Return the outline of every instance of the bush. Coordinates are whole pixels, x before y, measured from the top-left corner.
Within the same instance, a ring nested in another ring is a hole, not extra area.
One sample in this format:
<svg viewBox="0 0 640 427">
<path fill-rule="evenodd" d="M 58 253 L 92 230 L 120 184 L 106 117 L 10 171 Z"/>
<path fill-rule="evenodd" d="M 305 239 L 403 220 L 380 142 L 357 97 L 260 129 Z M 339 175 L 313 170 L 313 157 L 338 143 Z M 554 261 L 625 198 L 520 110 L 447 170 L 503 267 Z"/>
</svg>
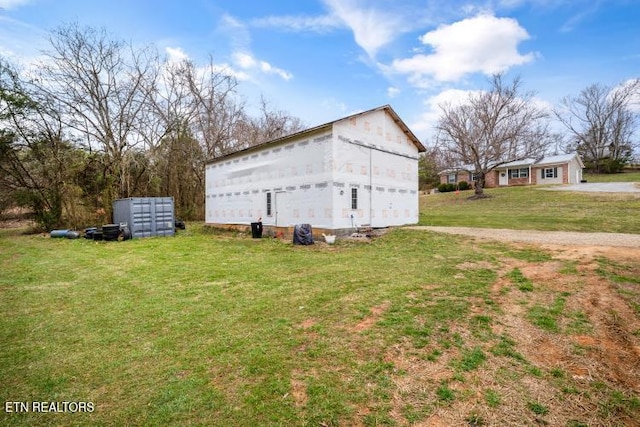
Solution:
<svg viewBox="0 0 640 427">
<path fill-rule="evenodd" d="M 456 189 L 456 185 L 455 184 L 451 184 L 443 183 L 438 186 L 438 191 L 442 193 L 454 191 Z"/>
<path fill-rule="evenodd" d="M 471 188 L 468 182 L 464 181 L 460 181 L 458 184 L 458 189 L 461 191 L 469 190 Z"/>
</svg>

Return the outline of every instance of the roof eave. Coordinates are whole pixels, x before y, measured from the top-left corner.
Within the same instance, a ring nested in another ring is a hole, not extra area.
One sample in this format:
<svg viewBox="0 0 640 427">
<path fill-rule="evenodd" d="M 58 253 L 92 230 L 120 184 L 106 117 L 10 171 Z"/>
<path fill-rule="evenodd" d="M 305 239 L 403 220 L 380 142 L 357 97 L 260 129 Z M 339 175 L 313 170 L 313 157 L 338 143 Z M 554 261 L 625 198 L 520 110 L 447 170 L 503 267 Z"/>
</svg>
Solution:
<svg viewBox="0 0 640 427">
<path fill-rule="evenodd" d="M 325 128 L 331 128 L 335 123 L 349 119 L 376 111 L 386 111 L 418 150 L 419 153 L 426 152 L 425 147 L 397 114 L 390 105 L 386 105 L 357 113 L 326 123 L 272 140 L 250 147 L 207 160 L 204 164 L 209 164 L 218 162 L 235 155 L 248 153 L 254 150 L 259 150 L 266 146 L 275 145 L 286 141 L 290 139 L 297 138 L 304 135 L 316 132 Z"/>
<path fill-rule="evenodd" d="M 223 155 L 206 161 L 205 164 L 216 163 L 237 155 L 246 154 L 251 152 L 260 150 L 266 146 L 276 145 L 280 143 L 284 143 L 288 140 L 298 138 L 303 135 L 315 133 L 325 128 L 331 128 L 336 121 L 327 123 L 311 128 L 291 134 L 283 136 L 279 138 L 267 141 L 250 147 L 229 153 Z"/>
</svg>

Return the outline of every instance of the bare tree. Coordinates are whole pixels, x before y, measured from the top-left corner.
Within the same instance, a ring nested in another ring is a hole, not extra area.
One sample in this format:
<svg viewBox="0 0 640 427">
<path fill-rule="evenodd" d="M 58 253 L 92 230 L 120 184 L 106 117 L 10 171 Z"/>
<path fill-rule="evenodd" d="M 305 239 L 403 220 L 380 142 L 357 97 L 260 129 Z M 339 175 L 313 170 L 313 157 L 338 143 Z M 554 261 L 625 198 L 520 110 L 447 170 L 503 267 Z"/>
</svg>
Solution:
<svg viewBox="0 0 640 427">
<path fill-rule="evenodd" d="M 260 115 L 256 117 L 250 117 L 246 116 L 240 125 L 237 130 L 236 139 L 244 141 L 245 146 L 252 146 L 260 144 L 303 130 L 304 126 L 300 119 L 291 115 L 285 111 L 273 109 L 262 95 L 260 98 Z"/>
<path fill-rule="evenodd" d="M 144 124 L 145 143 L 151 171 L 147 176 L 157 184 L 157 191 L 174 197 L 177 213 L 182 217 L 191 219 L 203 216 L 204 171 L 207 158 L 213 158 L 224 154 L 238 146 L 233 137 L 235 127 L 243 116 L 242 105 L 237 103 L 235 90 L 237 83 L 229 73 L 215 66 L 212 59 L 206 67 L 198 67 L 192 60 L 185 59 L 175 62 L 166 60 L 157 67 L 162 71 L 150 97 L 151 111 Z"/>
<path fill-rule="evenodd" d="M 196 67 L 192 62 L 184 61 L 181 77 L 189 92 L 191 109 L 189 124 L 192 134 L 202 145 L 207 159 L 212 159 L 233 151 L 238 147 L 238 143 L 233 136 L 235 126 L 244 115 L 244 106 L 237 101 L 236 93 L 237 81 L 227 70 L 221 69 L 210 59 L 209 63 L 203 68 Z"/>
<path fill-rule="evenodd" d="M 46 230 L 62 225 L 63 219 L 63 210 L 69 197 L 73 179 L 72 168 L 77 161 L 77 152 L 69 142 L 64 140 L 63 125 L 55 104 L 45 97 L 32 86 L 22 81 L 14 68 L 0 58 L 0 188 L 3 194 L 12 196 L 12 202 L 31 209 L 39 226 Z"/>
<path fill-rule="evenodd" d="M 633 101 L 640 95 L 640 80 L 633 80 L 614 88 L 600 84 L 594 84 L 582 90 L 578 96 L 567 96 L 562 99 L 560 105 L 554 112 L 556 117 L 570 132 L 572 140 L 567 148 L 577 151 L 583 158 L 587 166 L 597 173 L 606 172 L 619 172 L 629 162 L 633 155 L 634 149 L 638 148 L 638 143 L 632 139 L 638 122 L 638 112 L 632 108 Z"/>
<path fill-rule="evenodd" d="M 51 50 L 45 53 L 47 60 L 40 64 L 38 74 L 42 90 L 59 103 L 65 125 L 86 137 L 88 149 L 95 147 L 104 152 L 109 163 L 109 176 L 113 181 L 113 194 L 106 195 L 105 206 L 109 206 L 112 198 L 129 196 L 131 191 L 128 180 L 126 152 L 140 142 L 139 122 L 143 117 L 151 87 L 155 84 L 157 70 L 154 59 L 155 53 L 154 49 L 136 49 L 121 41 L 111 39 L 105 30 L 99 30 L 89 27 L 81 28 L 75 23 L 54 30 L 50 37 Z"/>
<path fill-rule="evenodd" d="M 438 135 L 438 142 L 451 158 L 460 165 L 470 165 L 478 178 L 475 187 L 475 197 L 482 197 L 487 174 L 501 164 L 530 157 L 536 157 L 544 152 L 548 134 L 547 113 L 533 101 L 533 93 L 522 91 L 520 78 L 515 78 L 511 83 L 505 83 L 501 74 L 492 76 L 490 91 L 470 93 L 465 103 L 456 106 L 449 104 L 441 105 L 442 114 L 437 125 Z"/>
</svg>

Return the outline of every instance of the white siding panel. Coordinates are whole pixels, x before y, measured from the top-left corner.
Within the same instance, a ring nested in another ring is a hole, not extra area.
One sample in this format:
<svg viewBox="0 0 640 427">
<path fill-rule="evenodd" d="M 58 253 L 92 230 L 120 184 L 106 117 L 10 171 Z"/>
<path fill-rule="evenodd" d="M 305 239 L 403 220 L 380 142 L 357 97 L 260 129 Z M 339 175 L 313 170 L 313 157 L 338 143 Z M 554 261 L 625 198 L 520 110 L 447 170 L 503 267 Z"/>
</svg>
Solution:
<svg viewBox="0 0 640 427">
<path fill-rule="evenodd" d="M 334 168 L 334 207 L 335 223 L 338 228 L 347 228 L 367 224 L 377 228 L 395 225 L 414 224 L 418 222 L 418 193 L 417 148 L 411 144 L 406 146 L 402 153 L 391 148 L 398 148 L 393 145 L 389 146 L 387 138 L 369 139 L 372 144 L 366 144 L 362 140 L 353 138 L 357 133 L 347 125 L 345 129 L 345 122 L 341 122 L 340 131 L 347 130 L 346 135 L 340 134 L 334 128 L 334 149 L 335 155 Z M 351 211 L 351 196 L 349 188 L 358 184 L 360 198 L 363 202 L 357 211 Z M 402 133 L 399 127 L 397 132 Z M 364 122 L 363 117 L 358 118 Z"/>
<path fill-rule="evenodd" d="M 377 146 L 392 151 L 408 155 L 417 156 L 417 148 L 402 130 L 384 110 L 374 111 L 367 114 L 339 121 L 334 124 L 334 134 L 341 135 L 349 139 L 359 141 L 365 144 Z"/>
<path fill-rule="evenodd" d="M 331 134 L 319 134 L 296 140 L 241 156 L 233 157 L 208 165 L 206 171 L 206 223 L 237 224 L 248 224 L 261 218 L 265 225 L 293 225 L 299 223 L 311 223 L 330 201 L 328 188 L 331 177 Z M 271 216 L 267 216 L 267 191 L 272 193 L 273 212 Z"/>
</svg>

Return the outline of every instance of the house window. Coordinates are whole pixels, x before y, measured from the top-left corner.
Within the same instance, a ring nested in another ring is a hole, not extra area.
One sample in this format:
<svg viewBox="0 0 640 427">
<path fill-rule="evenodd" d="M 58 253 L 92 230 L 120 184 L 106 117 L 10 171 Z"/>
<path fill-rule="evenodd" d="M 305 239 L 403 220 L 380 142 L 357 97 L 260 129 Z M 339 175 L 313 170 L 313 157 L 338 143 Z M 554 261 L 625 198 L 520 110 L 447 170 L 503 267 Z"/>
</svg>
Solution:
<svg viewBox="0 0 640 427">
<path fill-rule="evenodd" d="M 448 174 L 448 180 L 447 182 L 451 184 L 455 184 L 457 180 L 455 179 L 457 178 L 456 173 L 452 173 Z"/>
<path fill-rule="evenodd" d="M 267 216 L 272 216 L 272 194 L 271 192 L 267 192 L 266 195 L 266 210 Z"/>
<path fill-rule="evenodd" d="M 471 175 L 471 181 L 473 182 L 477 182 L 479 179 L 479 174 L 477 173 L 473 173 L 469 175 Z"/>
<path fill-rule="evenodd" d="M 509 169 L 509 178 L 526 178 L 529 176 L 529 172 L 528 168 L 521 168 L 519 169 Z"/>
<path fill-rule="evenodd" d="M 355 210 L 358 209 L 358 189 L 356 188 L 351 188 L 351 209 Z"/>
<path fill-rule="evenodd" d="M 542 175 L 542 179 L 547 178 L 547 179 L 556 178 L 558 177 L 557 171 L 557 167 L 553 167 L 555 168 L 544 168 Z"/>
</svg>

